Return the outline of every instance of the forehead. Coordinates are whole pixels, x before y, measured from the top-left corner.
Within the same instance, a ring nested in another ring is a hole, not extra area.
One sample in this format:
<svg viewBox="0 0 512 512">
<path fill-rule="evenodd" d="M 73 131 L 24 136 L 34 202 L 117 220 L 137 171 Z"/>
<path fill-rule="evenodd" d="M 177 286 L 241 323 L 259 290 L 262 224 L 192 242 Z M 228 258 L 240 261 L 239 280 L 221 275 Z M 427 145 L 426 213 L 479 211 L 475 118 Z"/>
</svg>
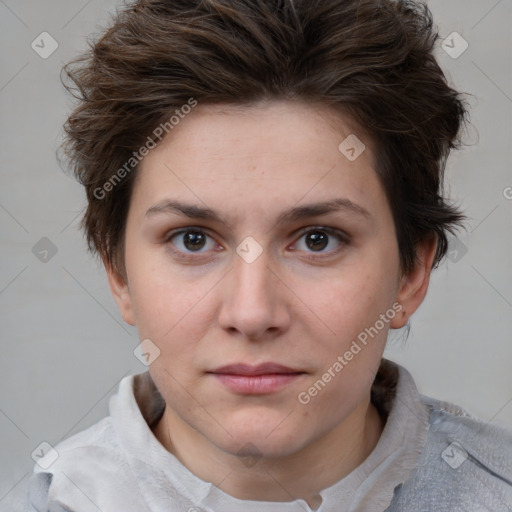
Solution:
<svg viewBox="0 0 512 512">
<path fill-rule="evenodd" d="M 152 152 L 146 160 L 151 161 L 160 153 L 180 145 L 185 150 L 194 150 L 194 154 L 188 156 L 225 158 L 248 155 L 247 151 L 254 150 L 255 155 L 271 151 L 275 154 L 284 154 L 290 159 L 307 156 L 316 159 L 330 147 L 328 152 L 338 155 L 338 145 L 348 137 L 355 136 L 364 143 L 368 150 L 365 156 L 369 157 L 373 151 L 373 144 L 370 138 L 348 113 L 337 110 L 324 104 L 293 101 L 263 101 L 246 105 L 200 105 L 181 119 L 156 150 Z"/>
<path fill-rule="evenodd" d="M 322 201 L 328 201 L 342 194 L 355 203 L 371 203 L 381 192 L 373 164 L 372 142 L 350 117 L 341 115 L 325 106 L 292 102 L 268 102 L 249 106 L 199 106 L 181 121 L 159 146 L 146 156 L 139 167 L 134 193 L 134 200 L 153 205 L 164 200 L 171 194 L 195 203 L 215 204 L 221 207 L 229 204 L 256 210 L 268 209 L 269 203 L 276 204 Z M 347 149 L 357 151 L 356 158 L 350 153 Z"/>
</svg>

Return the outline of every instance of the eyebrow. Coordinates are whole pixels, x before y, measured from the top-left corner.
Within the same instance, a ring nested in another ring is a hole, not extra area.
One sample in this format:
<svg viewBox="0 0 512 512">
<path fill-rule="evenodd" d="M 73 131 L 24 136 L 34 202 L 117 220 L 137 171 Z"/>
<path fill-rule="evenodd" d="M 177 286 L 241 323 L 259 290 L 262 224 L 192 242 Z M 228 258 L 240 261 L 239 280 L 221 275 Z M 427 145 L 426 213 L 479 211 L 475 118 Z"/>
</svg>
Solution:
<svg viewBox="0 0 512 512">
<path fill-rule="evenodd" d="M 348 199 L 344 198 L 336 198 L 328 201 L 308 204 L 301 206 L 296 206 L 280 214 L 277 219 L 276 223 L 289 223 L 337 212 L 342 211 L 369 219 L 373 218 L 368 210 Z M 225 223 L 217 212 L 210 208 L 181 202 L 176 200 L 166 199 L 151 207 L 147 210 L 145 216 L 148 217 L 161 213 L 171 212 L 180 214 L 192 219 L 200 219 Z"/>
</svg>

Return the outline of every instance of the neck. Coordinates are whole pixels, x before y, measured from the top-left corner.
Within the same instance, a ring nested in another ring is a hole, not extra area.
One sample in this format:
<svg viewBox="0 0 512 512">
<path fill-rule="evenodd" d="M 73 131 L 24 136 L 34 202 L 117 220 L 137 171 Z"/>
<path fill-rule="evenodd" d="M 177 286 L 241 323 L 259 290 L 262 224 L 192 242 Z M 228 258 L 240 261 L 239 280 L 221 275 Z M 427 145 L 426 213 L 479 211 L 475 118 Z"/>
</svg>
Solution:
<svg viewBox="0 0 512 512">
<path fill-rule="evenodd" d="M 321 501 L 318 493 L 348 475 L 364 461 L 376 446 L 384 427 L 384 422 L 369 398 L 363 402 L 340 424 L 321 438 L 315 441 L 294 454 L 276 458 L 244 459 L 221 450 L 211 443 L 203 436 L 182 421 L 166 407 L 163 416 L 154 429 L 154 434 L 163 446 L 177 457 L 191 472 L 204 481 L 212 483 L 231 496 L 243 500 L 268 501 L 292 501 L 301 497 L 312 508 L 317 508 Z"/>
</svg>

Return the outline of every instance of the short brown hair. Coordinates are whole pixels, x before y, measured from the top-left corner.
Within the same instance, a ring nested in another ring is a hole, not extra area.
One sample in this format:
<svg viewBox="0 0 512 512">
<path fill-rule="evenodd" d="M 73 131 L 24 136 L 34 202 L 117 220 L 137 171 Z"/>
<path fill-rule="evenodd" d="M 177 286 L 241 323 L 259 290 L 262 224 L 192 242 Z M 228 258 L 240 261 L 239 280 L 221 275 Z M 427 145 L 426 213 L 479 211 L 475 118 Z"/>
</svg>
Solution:
<svg viewBox="0 0 512 512">
<path fill-rule="evenodd" d="M 450 87 L 432 52 L 438 38 L 428 6 L 423 1 L 399 0 L 141 0 L 123 6 L 97 42 L 89 41 L 89 49 L 62 69 L 72 83 L 64 86 L 80 101 L 65 123 L 65 141 L 61 147 L 79 181 L 85 185 L 88 203 L 83 222 L 90 250 L 96 250 L 108 264 L 124 274 L 124 231 L 137 165 L 99 197 L 98 190 L 143 146 L 157 127 L 169 120 L 169 116 L 192 99 L 200 104 L 251 104 L 261 100 L 282 99 L 321 103 L 348 113 L 370 136 L 376 149 L 376 171 L 386 192 L 394 216 L 402 272 L 415 268 L 417 243 L 430 236 L 437 236 L 438 243 L 434 266 L 446 255 L 448 235 L 465 217 L 442 197 L 443 175 L 449 150 L 461 147 L 459 131 L 467 113 L 461 94 Z"/>
</svg>

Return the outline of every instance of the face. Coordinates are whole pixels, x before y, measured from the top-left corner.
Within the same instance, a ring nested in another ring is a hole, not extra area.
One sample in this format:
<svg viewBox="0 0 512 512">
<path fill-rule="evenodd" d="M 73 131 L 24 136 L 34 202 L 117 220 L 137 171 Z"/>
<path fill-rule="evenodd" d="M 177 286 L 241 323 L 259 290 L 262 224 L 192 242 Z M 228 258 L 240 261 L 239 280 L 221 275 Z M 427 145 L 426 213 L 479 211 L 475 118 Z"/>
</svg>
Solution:
<svg viewBox="0 0 512 512">
<path fill-rule="evenodd" d="M 399 274 L 399 256 L 391 210 L 374 168 L 370 141 L 344 118 L 324 107 L 296 103 L 278 102 L 245 107 L 198 106 L 142 162 L 133 191 L 126 227 L 125 248 L 126 280 L 109 270 L 110 283 L 125 320 L 137 326 L 141 340 L 150 339 L 161 352 L 149 369 L 173 417 L 225 452 L 235 454 L 249 444 L 266 457 L 293 454 L 321 438 L 350 416 L 369 395 L 371 384 L 378 368 L 390 326 L 399 326 L 398 300 L 408 301 Z M 294 374 L 269 376 L 282 370 L 267 369 L 265 377 L 234 375 L 236 368 L 220 376 L 219 367 L 242 364 L 252 367 L 268 362 L 285 366 Z M 339 150 L 340 142 L 354 133 L 367 147 L 353 162 Z"/>
</svg>

